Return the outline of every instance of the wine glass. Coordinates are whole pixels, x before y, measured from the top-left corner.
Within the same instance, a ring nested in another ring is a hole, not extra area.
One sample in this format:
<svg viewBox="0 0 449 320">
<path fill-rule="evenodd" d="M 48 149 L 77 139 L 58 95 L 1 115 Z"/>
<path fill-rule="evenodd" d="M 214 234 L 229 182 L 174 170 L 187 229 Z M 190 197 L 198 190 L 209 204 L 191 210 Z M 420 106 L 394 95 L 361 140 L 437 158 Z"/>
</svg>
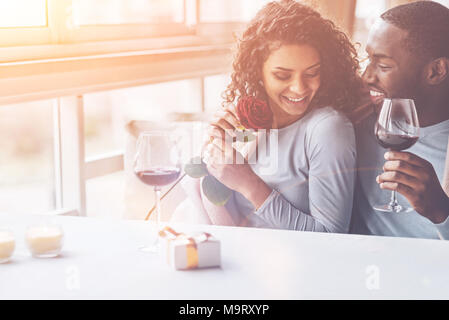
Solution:
<svg viewBox="0 0 449 320">
<path fill-rule="evenodd" d="M 404 150 L 409 148 L 417 142 L 419 135 L 419 123 L 417 113 L 413 99 L 384 99 L 383 105 L 375 125 L 375 135 L 379 144 L 383 147 L 391 150 L 398 151 Z M 396 191 L 392 191 L 390 203 L 385 205 L 374 206 L 374 209 L 383 212 L 410 212 L 414 208 L 404 207 L 399 204 L 396 197 Z"/>
<path fill-rule="evenodd" d="M 161 198 L 161 187 L 171 184 L 177 180 L 181 171 L 181 159 L 177 141 L 179 137 L 166 131 L 147 131 L 141 133 L 138 138 L 136 146 L 136 153 L 134 161 L 134 172 L 141 182 L 154 187 L 155 200 L 156 206 L 156 224 L 158 233 L 160 228 L 161 208 L 160 204 Z M 143 246 L 139 249 L 146 252 L 157 252 L 159 243 L 158 235 L 156 235 L 156 239 L 152 246 Z"/>
</svg>

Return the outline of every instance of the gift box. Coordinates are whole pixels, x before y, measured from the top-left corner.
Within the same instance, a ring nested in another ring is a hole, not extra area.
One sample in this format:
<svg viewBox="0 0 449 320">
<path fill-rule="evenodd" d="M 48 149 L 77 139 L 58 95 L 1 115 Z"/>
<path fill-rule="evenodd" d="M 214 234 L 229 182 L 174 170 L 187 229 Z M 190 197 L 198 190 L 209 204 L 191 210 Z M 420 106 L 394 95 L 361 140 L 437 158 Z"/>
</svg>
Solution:
<svg viewBox="0 0 449 320">
<path fill-rule="evenodd" d="M 203 232 L 190 235 L 179 233 L 169 227 L 166 227 L 158 233 L 162 240 L 163 245 L 162 250 L 163 256 L 167 263 L 177 270 L 184 270 L 200 268 L 219 267 L 221 262 L 220 245 L 220 241 L 208 233 Z"/>
</svg>

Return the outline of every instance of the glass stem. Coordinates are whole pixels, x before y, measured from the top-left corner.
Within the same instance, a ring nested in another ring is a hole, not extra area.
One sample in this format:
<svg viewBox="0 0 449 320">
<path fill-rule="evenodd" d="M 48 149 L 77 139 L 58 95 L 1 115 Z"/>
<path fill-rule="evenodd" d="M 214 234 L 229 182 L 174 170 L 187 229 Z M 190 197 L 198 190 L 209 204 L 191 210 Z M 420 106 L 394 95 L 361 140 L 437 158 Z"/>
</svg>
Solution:
<svg viewBox="0 0 449 320">
<path fill-rule="evenodd" d="M 397 201 L 396 192 L 397 191 L 392 191 L 391 197 L 391 201 L 390 201 L 389 205 L 395 212 L 395 210 L 398 206 L 399 205 Z"/>
<path fill-rule="evenodd" d="M 155 199 L 156 207 L 156 236 L 154 241 L 152 245 L 150 246 L 141 246 L 139 249 L 144 252 L 157 253 L 158 253 L 159 249 L 159 236 L 160 224 L 161 208 L 160 204 L 161 200 L 161 191 L 160 187 L 155 187 L 154 190 Z"/>
<path fill-rule="evenodd" d="M 157 234 L 160 230 L 161 210 L 161 191 L 160 187 L 156 187 L 154 188 L 155 194 L 156 212 L 156 216 Z"/>
</svg>

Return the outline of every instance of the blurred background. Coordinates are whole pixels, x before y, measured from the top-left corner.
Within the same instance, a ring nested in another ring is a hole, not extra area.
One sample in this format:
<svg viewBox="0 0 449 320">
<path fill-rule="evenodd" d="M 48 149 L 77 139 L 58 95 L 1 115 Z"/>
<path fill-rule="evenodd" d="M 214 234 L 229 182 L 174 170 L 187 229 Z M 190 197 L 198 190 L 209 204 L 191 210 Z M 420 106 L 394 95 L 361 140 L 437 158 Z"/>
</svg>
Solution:
<svg viewBox="0 0 449 320">
<path fill-rule="evenodd" d="M 163 122 L 176 121 L 202 121 L 221 105 L 221 94 L 229 82 L 230 67 L 235 39 L 244 26 L 267 1 L 262 0 L 0 0 L 0 212 L 31 213 L 65 212 L 75 210 L 82 215 L 100 217 L 142 219 L 152 204 L 152 190 L 134 179 L 127 165 L 132 154 L 136 130 L 140 130 L 135 121 Z M 375 18 L 390 7 L 412 1 L 374 0 L 316 0 L 307 2 L 335 21 L 356 41 L 362 58 L 368 31 Z M 177 195 L 165 208 L 167 218 L 173 209 L 169 204 L 182 200 L 182 195 Z M 443 4 L 449 7 L 449 0 L 439 0 Z"/>
</svg>

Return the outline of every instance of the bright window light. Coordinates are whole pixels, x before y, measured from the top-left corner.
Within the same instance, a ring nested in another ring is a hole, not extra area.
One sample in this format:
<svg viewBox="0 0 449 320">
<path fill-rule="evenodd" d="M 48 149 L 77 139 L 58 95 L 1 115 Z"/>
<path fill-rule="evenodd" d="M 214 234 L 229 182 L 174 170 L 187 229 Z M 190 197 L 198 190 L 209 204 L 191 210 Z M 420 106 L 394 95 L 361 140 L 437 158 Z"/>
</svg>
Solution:
<svg viewBox="0 0 449 320">
<path fill-rule="evenodd" d="M 129 120 L 142 120 L 163 121 L 167 115 L 178 112 L 187 113 L 201 112 L 201 95 L 199 79 L 186 79 L 188 80 L 175 81 L 95 93 L 84 95 L 85 133 L 85 154 L 87 158 L 123 149 L 125 140 L 125 126 Z"/>
<path fill-rule="evenodd" d="M 33 214 L 47 212 L 55 209 L 55 173 L 53 145 L 53 104 L 51 100 L 46 100 L 10 105 L 0 106 L 0 212 Z"/>
<path fill-rule="evenodd" d="M 184 23 L 184 0 L 94 0 L 73 0 L 72 5 L 73 16 L 75 25 L 97 25 L 126 24 Z"/>
<path fill-rule="evenodd" d="M 0 28 L 17 27 L 39 27 L 47 25 L 47 5 L 46 0 L 0 0 Z"/>
<path fill-rule="evenodd" d="M 239 0 L 207 0 L 205 1 L 201 1 L 200 8 L 200 16 L 202 22 L 215 22 L 238 21 L 249 21 L 254 17 L 258 10 L 262 8 L 267 3 L 271 1 L 267 0 L 250 0 L 245 1 Z"/>
</svg>

